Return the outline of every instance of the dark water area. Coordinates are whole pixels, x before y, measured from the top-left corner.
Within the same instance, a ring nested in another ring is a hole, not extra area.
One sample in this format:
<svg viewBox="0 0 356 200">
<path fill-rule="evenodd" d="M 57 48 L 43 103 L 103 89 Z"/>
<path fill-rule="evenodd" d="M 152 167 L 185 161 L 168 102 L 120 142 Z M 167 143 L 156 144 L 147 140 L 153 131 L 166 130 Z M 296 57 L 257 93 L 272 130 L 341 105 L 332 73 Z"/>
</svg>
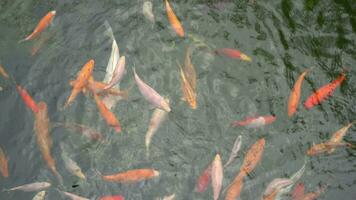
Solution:
<svg viewBox="0 0 356 200">
<path fill-rule="evenodd" d="M 240 199 L 247 200 L 260 199 L 264 190 L 273 179 L 290 177 L 307 162 L 304 174 L 298 182 L 303 182 L 307 192 L 317 190 L 320 185 L 329 185 L 319 199 L 332 200 L 356 200 L 356 150 L 351 148 L 341 148 L 330 154 L 307 157 L 306 152 L 312 145 L 327 141 L 334 132 L 356 119 L 356 2 L 352 0 L 288 0 L 184 1 L 171 0 L 170 4 L 185 29 L 186 37 L 182 39 L 175 34 L 169 23 L 163 0 L 152 0 L 155 22 L 151 23 L 142 13 L 143 1 L 78 0 L 45 1 L 29 0 L 0 0 L 0 62 L 19 84 L 26 88 L 35 100 L 47 102 L 50 122 L 66 122 L 82 124 L 98 130 L 105 136 L 105 142 L 93 142 L 64 128 L 55 128 L 50 131 L 53 140 L 52 155 L 56 161 L 58 170 L 65 180 L 60 186 L 44 161 L 37 144 L 33 126 L 35 116 L 24 104 L 12 82 L 0 78 L 0 86 L 4 89 L 0 93 L 0 145 L 9 159 L 9 178 L 0 177 L 0 190 L 32 182 L 43 181 L 52 182 L 52 187 L 48 189 L 46 199 L 66 199 L 55 188 L 93 199 L 106 195 L 119 194 L 130 200 L 155 199 L 175 193 L 177 200 L 213 199 L 213 191 L 210 185 L 202 195 L 194 190 L 198 177 L 219 152 L 224 163 L 227 160 L 236 137 L 242 135 L 242 146 L 237 160 L 224 170 L 223 191 L 238 173 L 248 148 L 260 138 L 265 138 L 266 144 L 262 159 L 254 170 L 245 180 Z M 105 21 L 111 26 L 121 54 L 126 56 L 126 73 L 120 83 L 121 88 L 133 87 L 128 101 L 121 100 L 112 110 L 119 119 L 124 130 L 118 135 L 101 117 L 92 97 L 80 94 L 72 105 L 62 111 L 63 106 L 71 91 L 69 81 L 75 79 L 77 73 L 89 59 L 95 59 L 94 78 L 103 80 L 111 51 L 112 41 L 108 35 Z M 153 109 L 140 93 L 133 77 L 134 66 L 141 78 L 163 96 L 169 97 L 172 110 L 153 137 L 150 149 L 150 157 L 146 158 L 145 136 Z M 197 72 L 197 109 L 193 110 L 183 101 L 177 60 L 183 63 L 186 46 L 192 46 L 192 60 Z M 109 183 L 101 180 L 94 170 L 109 174 L 139 168 L 153 168 L 160 171 L 160 176 L 150 180 L 132 184 Z M 302 104 L 313 91 L 337 78 L 346 68 L 346 79 L 325 102 L 307 111 Z M 57 11 L 52 24 L 40 36 L 47 38 L 35 56 L 31 56 L 31 50 L 36 41 L 17 42 L 30 33 L 45 14 L 53 9 Z M 301 72 L 312 67 L 302 86 L 301 100 L 297 113 L 290 119 L 287 114 L 288 96 Z M 274 115 L 278 118 L 274 123 L 259 129 L 248 129 L 244 127 L 231 127 L 231 122 L 259 115 Z M 87 177 L 85 182 L 67 172 L 61 159 L 60 143 L 65 146 L 65 150 L 80 166 Z M 251 63 L 212 54 L 215 48 L 232 48 L 237 49 L 253 58 Z M 19 200 L 32 199 L 34 192 L 0 192 L 0 200 Z M 356 126 L 352 126 L 343 140 L 352 143 L 356 143 Z M 280 199 L 292 199 L 288 194 Z M 226 198 L 222 192 L 220 199 Z"/>
</svg>

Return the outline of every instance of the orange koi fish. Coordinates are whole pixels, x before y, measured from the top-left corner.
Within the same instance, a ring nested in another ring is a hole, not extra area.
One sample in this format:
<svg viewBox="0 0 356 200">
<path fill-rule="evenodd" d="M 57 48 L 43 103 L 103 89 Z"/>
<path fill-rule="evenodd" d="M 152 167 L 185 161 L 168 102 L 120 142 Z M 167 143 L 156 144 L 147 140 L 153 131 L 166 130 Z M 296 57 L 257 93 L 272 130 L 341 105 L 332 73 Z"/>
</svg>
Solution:
<svg viewBox="0 0 356 200">
<path fill-rule="evenodd" d="M 344 73 L 342 73 L 337 79 L 326 85 L 325 85 L 317 90 L 317 91 L 310 96 L 309 96 L 307 100 L 305 101 L 304 106 L 307 109 L 309 109 L 319 104 L 327 98 L 332 95 L 332 94 L 337 87 L 341 85 L 341 84 L 345 79 L 346 77 Z"/>
<path fill-rule="evenodd" d="M 38 110 L 38 106 L 37 104 L 29 94 L 26 89 L 22 88 L 20 85 L 16 85 L 16 88 L 22 99 L 26 106 L 31 109 L 34 113 L 37 113 L 39 109 Z"/>
<path fill-rule="evenodd" d="M 116 174 L 112 175 L 101 175 L 102 179 L 108 181 L 113 182 L 128 183 L 132 183 L 141 181 L 149 179 L 151 179 L 160 175 L 159 171 L 157 171 L 153 169 L 133 169 L 135 170 L 130 170 Z"/>
<path fill-rule="evenodd" d="M 226 200 L 236 200 L 240 195 L 243 185 L 243 180 L 245 176 L 245 174 L 243 174 L 239 173 L 235 178 L 233 182 L 232 182 L 228 188 L 227 193 L 225 199 Z"/>
<path fill-rule="evenodd" d="M 231 124 L 234 126 L 244 126 L 248 128 L 259 128 L 272 123 L 276 120 L 276 117 L 272 115 L 265 115 L 267 116 L 249 117 L 242 121 L 235 121 Z"/>
<path fill-rule="evenodd" d="M 320 188 L 317 191 L 308 193 L 306 194 L 300 199 L 298 200 L 314 200 L 318 198 L 321 194 L 325 192 L 326 188 L 325 186 Z"/>
<path fill-rule="evenodd" d="M 306 75 L 310 70 L 310 69 L 306 70 L 305 70 L 299 77 L 295 83 L 295 84 L 291 92 L 288 103 L 288 116 L 291 117 L 296 112 L 299 102 L 301 93 L 301 89 L 302 83 Z"/>
<path fill-rule="evenodd" d="M 54 175 L 56 176 L 60 183 L 63 183 L 61 175 L 57 172 L 56 165 L 55 161 L 51 155 L 52 141 L 49 131 L 49 120 L 48 115 L 47 106 L 45 102 L 39 102 L 38 105 L 38 109 L 39 109 L 37 113 L 35 113 L 35 117 L 34 128 L 37 140 L 37 142 L 43 157 L 47 164 L 47 165 Z"/>
<path fill-rule="evenodd" d="M 292 200 L 301 200 L 304 195 L 305 187 L 303 183 L 299 183 L 294 189 L 292 193 Z"/>
<path fill-rule="evenodd" d="M 329 142 L 336 143 L 341 143 L 341 142 L 346 134 L 349 128 L 356 123 L 356 121 L 354 121 L 343 127 L 334 133 L 329 141 Z M 328 153 L 332 153 L 334 150 L 335 149 L 331 149 Z"/>
<path fill-rule="evenodd" d="M 119 195 L 116 195 L 112 196 L 108 196 L 102 197 L 98 200 L 125 200 L 125 198 L 123 196 Z"/>
<path fill-rule="evenodd" d="M 94 80 L 93 77 L 90 77 L 90 81 L 88 83 L 88 87 L 100 96 L 111 95 L 120 96 L 124 99 L 128 99 L 128 95 L 129 91 L 131 88 L 124 90 L 120 90 L 116 88 L 104 89 L 108 84 Z M 86 93 L 85 90 L 84 93 Z"/>
<path fill-rule="evenodd" d="M 184 65 L 183 70 L 186 77 L 186 78 L 191 86 L 194 92 L 195 90 L 196 92 L 196 73 L 195 68 L 191 61 L 190 54 L 190 49 L 191 48 L 187 47 L 185 57 Z"/>
<path fill-rule="evenodd" d="M 33 32 L 28 36 L 24 39 L 18 42 L 21 42 L 31 40 L 38 36 L 39 34 L 45 30 L 52 21 L 55 15 L 56 15 L 56 11 L 50 11 L 43 17 L 35 28 Z"/>
<path fill-rule="evenodd" d="M 180 22 L 175 14 L 168 1 L 169 0 L 165 0 L 166 11 L 167 13 L 168 19 L 172 27 L 179 37 L 184 37 L 184 34 L 185 36 L 184 30 Z"/>
<path fill-rule="evenodd" d="M 3 66 L 0 64 L 0 75 L 4 77 L 5 79 L 9 79 L 9 76 Z"/>
<path fill-rule="evenodd" d="M 196 95 L 195 91 L 193 89 L 189 83 L 183 71 L 181 66 L 179 64 L 180 72 L 181 84 L 183 95 L 183 99 L 190 105 L 192 109 L 196 109 L 197 108 Z"/>
<path fill-rule="evenodd" d="M 235 49 L 227 48 L 221 48 L 223 49 L 219 49 L 215 50 L 215 53 L 220 55 L 224 55 L 231 58 L 240 59 L 244 61 L 249 61 L 249 62 L 253 60 L 250 57 L 243 53 Z"/>
<path fill-rule="evenodd" d="M 93 92 L 94 98 L 101 115 L 109 126 L 113 127 L 116 132 L 119 133 L 121 132 L 121 126 L 118 120 L 114 114 L 110 111 L 98 96 L 98 95 Z"/>
<path fill-rule="evenodd" d="M 318 154 L 320 154 L 326 152 L 332 152 L 336 149 L 334 148 L 346 146 L 349 147 L 353 147 L 353 145 L 349 143 L 337 142 L 331 142 L 329 141 L 327 142 L 313 145 L 309 150 L 308 148 L 307 155 L 310 156 L 314 156 Z"/>
<path fill-rule="evenodd" d="M 2 148 L 0 146 L 0 171 L 3 177 L 7 178 L 9 176 L 8 167 L 8 159 L 5 154 Z"/>
<path fill-rule="evenodd" d="M 92 58 L 91 60 L 88 61 L 78 73 L 76 81 L 70 82 L 73 83 L 73 89 L 70 96 L 69 97 L 64 106 L 65 107 L 67 107 L 69 104 L 73 102 L 76 97 L 80 92 L 86 85 L 90 76 L 92 75 L 93 70 L 95 62 Z"/>
</svg>

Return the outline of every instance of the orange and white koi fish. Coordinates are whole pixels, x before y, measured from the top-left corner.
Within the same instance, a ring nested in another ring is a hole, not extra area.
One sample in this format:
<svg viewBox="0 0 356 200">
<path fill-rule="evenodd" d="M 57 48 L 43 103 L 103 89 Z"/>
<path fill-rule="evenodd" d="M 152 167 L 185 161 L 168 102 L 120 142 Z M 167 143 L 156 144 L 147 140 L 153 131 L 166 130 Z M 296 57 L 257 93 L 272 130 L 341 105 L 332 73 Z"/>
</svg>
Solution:
<svg viewBox="0 0 356 200">
<path fill-rule="evenodd" d="M 307 155 L 310 156 L 315 156 L 315 155 L 327 152 L 332 152 L 336 149 L 335 148 L 347 146 L 348 147 L 353 147 L 353 145 L 349 143 L 341 142 L 332 142 L 328 141 L 323 143 L 313 145 L 309 150 L 308 148 Z"/>
<path fill-rule="evenodd" d="M 166 112 L 170 112 L 171 110 L 168 102 L 159 94 L 152 88 L 140 79 L 135 70 L 134 68 L 134 75 L 135 81 L 139 89 L 139 90 L 146 100 L 150 102 L 153 105 L 158 108 L 165 110 Z"/>
<path fill-rule="evenodd" d="M 8 74 L 2 65 L 0 63 L 0 75 L 4 77 L 5 79 L 9 79 L 9 75 Z"/>
<path fill-rule="evenodd" d="M 154 178 L 160 175 L 159 171 L 152 169 L 133 169 L 135 170 L 130 170 L 116 174 L 112 175 L 101 175 L 102 179 L 106 181 L 124 183 L 132 183 L 146 180 Z"/>
<path fill-rule="evenodd" d="M 218 200 L 222 186 L 223 176 L 223 168 L 220 155 L 218 154 L 217 154 L 212 164 L 212 170 L 211 174 L 212 178 L 212 184 L 213 190 L 214 200 Z"/>
<path fill-rule="evenodd" d="M 34 182 L 36 183 L 32 183 L 19 186 L 8 189 L 4 189 L 4 191 L 13 191 L 18 190 L 26 192 L 34 192 L 43 190 L 49 188 L 51 185 L 51 183 L 45 182 Z"/>
<path fill-rule="evenodd" d="M 55 15 L 56 15 L 56 11 L 53 10 L 53 11 L 48 12 L 40 21 L 31 34 L 24 39 L 19 42 L 21 42 L 31 40 L 38 36 L 39 34 L 45 30 L 52 21 Z"/>
<path fill-rule="evenodd" d="M 116 117 L 106 106 L 98 96 L 97 94 L 93 93 L 94 98 L 98 108 L 101 115 L 109 126 L 113 127 L 117 134 L 121 132 L 121 126 L 118 119 Z"/>
<path fill-rule="evenodd" d="M 311 69 L 307 69 L 301 74 L 295 83 L 293 88 L 290 94 L 289 100 L 288 103 L 288 115 L 289 117 L 293 116 L 296 111 L 298 107 L 299 102 L 301 93 L 301 89 L 302 83 L 306 75 L 310 70 Z"/>
<path fill-rule="evenodd" d="M 69 97 L 64 106 L 65 107 L 66 107 L 71 103 L 73 102 L 76 97 L 86 85 L 88 81 L 89 77 L 91 77 L 93 70 L 95 62 L 92 58 L 91 60 L 88 61 L 78 73 L 77 78 L 76 80 L 71 82 L 73 85 L 73 89 L 70 96 Z"/>
<path fill-rule="evenodd" d="M 310 109 L 316 105 L 318 105 L 319 104 L 330 96 L 332 95 L 332 94 L 338 86 L 340 86 L 343 81 L 344 81 L 346 77 L 344 73 L 342 73 L 337 79 L 328 84 L 327 84 L 320 88 L 316 91 L 310 96 L 307 99 L 304 103 L 304 107 L 307 109 Z"/>
<path fill-rule="evenodd" d="M 209 165 L 203 172 L 200 176 L 196 185 L 196 191 L 200 193 L 203 193 L 207 188 L 210 182 L 212 169 L 212 165 L 210 163 Z"/>
<path fill-rule="evenodd" d="M 227 48 L 221 48 L 223 49 L 219 49 L 215 50 L 215 53 L 220 55 L 224 55 L 231 58 L 240 59 L 244 61 L 249 61 L 249 62 L 253 60 L 250 57 L 243 53 L 235 49 Z"/>
<path fill-rule="evenodd" d="M 352 122 L 343 127 L 334 133 L 330 139 L 329 142 L 334 143 L 341 143 L 349 128 L 355 124 L 356 122 L 355 120 L 354 122 Z M 328 152 L 329 154 L 333 152 L 334 150 L 335 149 L 330 149 Z"/>
<path fill-rule="evenodd" d="M 16 85 L 16 88 L 22 99 L 26 106 L 31 109 L 34 113 L 37 113 L 39 109 L 38 110 L 38 106 L 37 104 L 29 94 L 26 89 L 22 88 L 20 85 Z"/>
<path fill-rule="evenodd" d="M 9 176 L 8 167 L 8 159 L 5 154 L 2 148 L 0 146 L 0 171 L 3 177 L 7 178 Z"/>
<path fill-rule="evenodd" d="M 63 183 L 61 175 L 57 172 L 56 165 L 55 161 L 51 155 L 52 141 L 49 131 L 49 120 L 48 115 L 47 106 L 45 102 L 39 102 L 38 105 L 38 111 L 35 115 L 34 129 L 35 131 L 37 142 L 43 157 L 47 164 L 47 165 L 54 175 L 56 176 L 60 183 Z"/>
<path fill-rule="evenodd" d="M 183 99 L 190 105 L 192 109 L 196 109 L 197 108 L 196 95 L 195 91 L 193 89 L 188 81 L 184 72 L 183 71 L 182 67 L 179 65 L 180 72 L 181 84 L 183 96 Z"/>
<path fill-rule="evenodd" d="M 178 36 L 183 37 L 185 35 L 183 27 L 175 14 L 168 1 L 169 0 L 165 0 L 166 11 L 167 13 L 168 19 L 172 27 L 177 34 Z"/>
<path fill-rule="evenodd" d="M 276 117 L 272 115 L 266 115 L 268 116 L 250 117 L 249 117 L 242 121 L 235 121 L 231 124 L 234 126 L 244 126 L 248 128 L 259 128 L 266 125 L 273 123 L 276 119 Z"/>
</svg>

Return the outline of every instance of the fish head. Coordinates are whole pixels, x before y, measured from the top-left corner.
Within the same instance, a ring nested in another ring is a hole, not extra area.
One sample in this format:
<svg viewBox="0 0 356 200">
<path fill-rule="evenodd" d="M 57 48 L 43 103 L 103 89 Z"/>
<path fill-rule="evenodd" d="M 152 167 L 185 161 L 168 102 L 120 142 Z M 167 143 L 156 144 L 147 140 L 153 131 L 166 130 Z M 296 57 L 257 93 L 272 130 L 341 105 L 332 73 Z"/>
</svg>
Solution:
<svg viewBox="0 0 356 200">
<path fill-rule="evenodd" d="M 166 112 L 170 112 L 171 110 L 169 103 L 169 101 L 167 102 L 166 100 L 162 100 L 161 102 L 161 106 Z"/>
<path fill-rule="evenodd" d="M 51 15 L 55 16 L 56 14 L 56 10 L 52 10 L 54 11 L 50 11 Z"/>
<path fill-rule="evenodd" d="M 245 54 L 241 53 L 240 57 L 242 59 L 240 60 L 251 62 L 252 60 L 250 57 Z"/>
<path fill-rule="evenodd" d="M 81 170 L 82 169 L 77 169 L 74 171 L 75 175 L 84 180 L 86 180 L 86 177 Z"/>
</svg>

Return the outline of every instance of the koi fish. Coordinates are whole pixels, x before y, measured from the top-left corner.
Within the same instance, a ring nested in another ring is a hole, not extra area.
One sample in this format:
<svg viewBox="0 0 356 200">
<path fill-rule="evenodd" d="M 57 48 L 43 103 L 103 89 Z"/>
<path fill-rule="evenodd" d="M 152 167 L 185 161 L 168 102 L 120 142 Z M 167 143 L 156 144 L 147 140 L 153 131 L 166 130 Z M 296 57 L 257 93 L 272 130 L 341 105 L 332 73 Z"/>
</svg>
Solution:
<svg viewBox="0 0 356 200">
<path fill-rule="evenodd" d="M 2 148 L 0 146 L 0 171 L 3 177 L 7 178 L 9 176 L 8 167 L 8 159 L 5 154 Z"/>
<path fill-rule="evenodd" d="M 214 200 L 218 200 L 220 192 L 222 187 L 223 175 L 223 168 L 220 155 L 218 154 L 217 154 L 212 164 L 212 170 L 211 175 L 214 199 Z"/>
<path fill-rule="evenodd" d="M 165 110 L 166 112 L 170 112 L 171 110 L 168 102 L 166 102 L 164 98 L 160 95 L 152 88 L 141 80 L 134 68 L 134 75 L 136 83 L 141 93 L 147 101 L 148 101 L 153 105 L 158 108 Z"/>
<path fill-rule="evenodd" d="M 307 99 L 304 103 L 304 107 L 307 109 L 310 109 L 316 105 L 320 104 L 323 101 L 333 94 L 334 90 L 344 81 L 346 77 L 344 73 L 342 73 L 337 79 L 328 84 L 327 84 L 320 88 L 316 91 L 310 96 Z"/>
<path fill-rule="evenodd" d="M 100 99 L 97 94 L 93 93 L 94 98 L 98 108 L 101 115 L 109 126 L 113 127 L 117 134 L 121 132 L 121 126 L 117 118 L 116 117 L 106 106 Z"/>
<path fill-rule="evenodd" d="M 282 178 L 276 178 L 268 185 L 264 193 L 263 194 L 263 200 L 274 200 L 277 196 L 279 191 L 283 188 L 288 186 L 292 184 L 294 182 L 290 179 Z"/>
<path fill-rule="evenodd" d="M 9 79 L 9 75 L 8 74 L 2 65 L 0 63 L 0 75 L 4 77 L 5 79 Z"/>
<path fill-rule="evenodd" d="M 64 106 L 64 108 L 68 106 L 69 104 L 73 102 L 76 97 L 80 92 L 86 85 L 88 81 L 89 77 L 91 77 L 93 70 L 95 62 L 93 59 L 91 59 L 84 65 L 82 69 L 78 72 L 76 80 L 72 82 L 73 84 L 73 89 L 69 97 Z"/>
<path fill-rule="evenodd" d="M 184 37 L 184 34 L 185 36 L 184 30 L 180 22 L 175 14 L 168 1 L 169 0 L 165 0 L 165 5 L 168 18 L 169 21 L 172 27 L 179 37 Z"/>
<path fill-rule="evenodd" d="M 34 196 L 32 200 L 44 200 L 46 195 L 46 191 L 42 191 L 40 192 L 39 192 Z"/>
<path fill-rule="evenodd" d="M 326 186 L 319 188 L 317 191 L 308 193 L 303 196 L 300 200 L 314 200 L 318 198 L 322 193 L 324 193 L 326 188 L 324 187 Z"/>
<path fill-rule="evenodd" d="M 124 200 L 126 199 L 122 196 L 120 195 L 117 195 L 113 196 L 108 196 L 102 197 L 98 200 Z"/>
<path fill-rule="evenodd" d="M 197 108 L 196 95 L 195 91 L 193 89 L 189 83 L 183 71 L 183 70 L 179 64 L 180 72 L 181 84 L 183 96 L 183 100 L 184 100 L 190 105 L 192 109 L 196 109 Z"/>
<path fill-rule="evenodd" d="M 294 189 L 292 193 L 292 200 L 301 200 L 304 195 L 305 187 L 303 183 L 299 183 Z"/>
<path fill-rule="evenodd" d="M 116 88 L 112 88 L 106 89 L 104 88 L 108 86 L 108 84 L 94 80 L 93 77 L 90 77 L 88 83 L 88 85 L 81 91 L 85 94 L 86 94 L 88 89 L 91 90 L 96 93 L 100 96 L 104 96 L 104 98 L 107 96 L 119 96 L 123 98 L 124 99 L 128 99 L 128 94 L 131 87 L 125 90 L 120 90 Z M 70 85 L 73 85 L 73 82 L 71 82 Z"/>
<path fill-rule="evenodd" d="M 294 174 L 288 179 L 291 180 L 292 183 L 289 185 L 285 187 L 280 188 L 280 189 L 276 197 L 276 200 L 283 199 L 281 196 L 285 194 L 289 193 L 295 183 L 300 179 L 303 174 L 304 173 L 307 161 L 307 159 L 305 159 L 304 165 Z"/>
<path fill-rule="evenodd" d="M 4 189 L 4 191 L 13 191 L 18 190 L 26 192 L 34 192 L 44 190 L 50 187 L 51 185 L 51 183 L 45 182 L 34 182 L 36 183 L 32 183 L 19 186 L 8 189 Z"/>
<path fill-rule="evenodd" d="M 112 182 L 127 183 L 132 183 L 146 180 L 151 179 L 160 175 L 159 171 L 152 169 L 133 169 L 135 170 L 130 170 L 123 172 L 118 173 L 113 175 L 101 175 L 102 179 L 106 181 Z"/>
<path fill-rule="evenodd" d="M 184 73 L 185 76 L 193 90 L 194 91 L 196 91 L 196 73 L 195 68 L 191 61 L 190 54 L 190 49 L 191 48 L 187 47 L 185 56 L 184 67 L 183 69 Z"/>
<path fill-rule="evenodd" d="M 56 165 L 55 161 L 51 155 L 52 142 L 49 131 L 49 120 L 47 110 L 47 106 L 45 102 L 39 102 L 38 105 L 38 111 L 35 115 L 34 130 L 35 130 L 37 142 L 43 157 L 47 164 L 47 165 L 54 175 L 56 176 L 60 183 L 63 183 L 61 175 L 57 172 Z"/>
<path fill-rule="evenodd" d="M 215 50 L 215 53 L 220 55 L 224 55 L 231 58 L 236 58 L 240 59 L 244 61 L 248 61 L 250 62 L 253 60 L 250 57 L 243 53 L 235 49 L 227 48 L 221 48 L 223 49 L 219 49 Z"/>
<path fill-rule="evenodd" d="M 58 189 L 57 188 L 58 192 L 59 192 L 65 196 L 72 200 L 90 200 L 87 198 L 81 197 L 72 193 L 61 191 Z"/>
<path fill-rule="evenodd" d="M 210 164 L 204 171 L 200 176 L 197 183 L 196 188 L 197 192 L 202 193 L 206 190 L 210 182 L 212 170 L 212 165 Z"/>
<path fill-rule="evenodd" d="M 110 81 L 103 89 L 106 90 L 113 87 L 115 85 L 119 82 L 124 74 L 125 70 L 125 65 L 126 61 L 125 56 L 121 56 L 119 60 L 113 73 L 112 79 Z"/>
<path fill-rule="evenodd" d="M 296 111 L 299 103 L 301 92 L 302 83 L 305 77 L 310 70 L 311 69 L 307 69 L 301 74 L 295 83 L 293 88 L 290 94 L 289 100 L 288 103 L 288 116 L 291 117 Z"/>
<path fill-rule="evenodd" d="M 80 124 L 72 123 L 66 123 L 55 122 L 51 123 L 51 128 L 54 128 L 62 126 L 63 127 L 74 130 L 75 133 L 79 133 L 91 140 L 99 140 L 99 141 L 103 139 L 103 138 L 102 134 L 98 131 L 89 127 Z"/>
<path fill-rule="evenodd" d="M 147 131 L 145 139 L 145 143 L 146 147 L 147 155 L 149 155 L 149 148 L 151 141 L 152 138 L 154 134 L 158 129 L 160 126 L 160 125 L 165 119 L 167 115 L 167 112 L 158 108 L 156 108 L 153 113 L 150 122 L 149 127 Z M 169 102 L 168 98 L 166 101 L 169 103 Z"/>
<path fill-rule="evenodd" d="M 245 174 L 241 173 L 239 173 L 235 178 L 233 182 L 232 182 L 228 188 L 227 193 L 225 199 L 226 200 L 236 200 L 240 195 L 243 185 L 243 180 L 245 176 Z"/>
<path fill-rule="evenodd" d="M 242 141 L 242 137 L 240 134 L 236 139 L 234 143 L 233 148 L 231 152 L 228 160 L 224 165 L 224 167 L 226 167 L 232 163 L 237 156 L 238 153 L 241 147 Z"/>
<path fill-rule="evenodd" d="M 259 128 L 266 125 L 273 123 L 276 119 L 276 117 L 272 115 L 267 115 L 269 116 L 250 117 L 249 117 L 242 121 L 235 121 L 231 124 L 234 126 L 244 126 L 248 128 Z"/>
<path fill-rule="evenodd" d="M 29 94 L 26 89 L 22 88 L 20 85 L 16 85 L 16 88 L 22 99 L 26 106 L 31 109 L 34 113 L 37 113 L 39 109 L 38 108 L 37 104 Z"/>
<path fill-rule="evenodd" d="M 142 9 L 143 14 L 150 22 L 154 23 L 155 21 L 155 17 L 152 11 L 152 3 L 149 1 L 145 1 L 143 4 L 143 11 Z"/>
<path fill-rule="evenodd" d="M 31 40 L 38 36 L 39 34 L 45 30 L 52 21 L 55 15 L 56 15 L 56 11 L 53 10 L 53 11 L 48 12 L 40 21 L 31 34 L 26 37 L 25 39 L 18 41 L 21 42 Z"/>
<path fill-rule="evenodd" d="M 331 142 L 329 141 L 327 142 L 314 145 L 309 149 L 308 148 L 307 155 L 310 156 L 316 156 L 314 155 L 320 154 L 326 152 L 332 152 L 338 147 L 348 146 L 349 147 L 353 147 L 353 145 L 348 143 L 336 142 Z"/>
<path fill-rule="evenodd" d="M 64 162 L 65 168 L 72 174 L 84 180 L 86 179 L 86 178 L 81 169 L 75 161 L 71 159 L 67 153 L 65 151 L 64 144 L 62 143 L 60 144 L 62 151 L 61 156 Z"/>
<path fill-rule="evenodd" d="M 349 128 L 356 123 L 356 121 L 354 121 L 343 127 L 339 130 L 334 133 L 329 141 L 329 142 L 334 143 L 341 143 L 341 142 L 346 134 Z M 329 154 L 334 152 L 335 149 L 330 149 L 328 152 Z"/>
</svg>

